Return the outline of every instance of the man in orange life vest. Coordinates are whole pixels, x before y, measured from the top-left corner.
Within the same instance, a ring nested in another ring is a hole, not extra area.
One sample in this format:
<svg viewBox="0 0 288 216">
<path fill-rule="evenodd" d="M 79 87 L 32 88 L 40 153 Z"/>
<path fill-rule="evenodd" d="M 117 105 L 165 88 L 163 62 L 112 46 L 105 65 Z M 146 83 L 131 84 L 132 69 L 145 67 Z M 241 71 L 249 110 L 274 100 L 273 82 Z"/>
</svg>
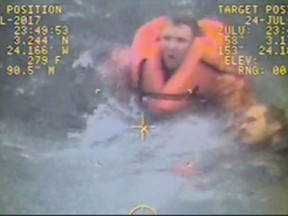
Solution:
<svg viewBox="0 0 288 216">
<path fill-rule="evenodd" d="M 140 91 L 142 96 L 147 96 L 143 102 L 151 112 L 157 115 L 163 115 L 176 112 L 190 105 L 192 101 L 186 100 L 189 93 L 194 90 L 198 90 L 197 93 L 215 98 L 217 91 L 217 80 L 219 80 L 219 73 L 236 71 L 235 67 L 227 66 L 223 62 L 224 57 L 218 54 L 218 47 L 223 45 L 223 37 L 219 36 L 219 27 L 221 23 L 216 21 L 206 20 L 198 22 L 191 17 L 186 15 L 170 19 L 163 17 L 158 18 L 141 27 L 137 32 L 132 46 L 133 56 L 133 69 L 130 77 L 132 86 Z M 229 74 L 229 79 L 236 76 Z"/>
</svg>

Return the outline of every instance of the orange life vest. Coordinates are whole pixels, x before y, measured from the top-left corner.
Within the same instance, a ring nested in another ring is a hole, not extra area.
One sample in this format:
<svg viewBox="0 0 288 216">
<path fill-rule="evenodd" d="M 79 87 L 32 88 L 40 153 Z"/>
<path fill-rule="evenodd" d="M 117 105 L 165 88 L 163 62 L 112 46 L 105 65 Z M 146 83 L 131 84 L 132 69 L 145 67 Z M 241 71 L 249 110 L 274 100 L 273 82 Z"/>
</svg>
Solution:
<svg viewBox="0 0 288 216">
<path fill-rule="evenodd" d="M 149 59 L 153 57 L 153 54 L 156 46 L 158 46 L 157 42 L 159 41 L 162 30 L 169 21 L 166 17 L 159 17 L 145 24 L 138 29 L 135 35 L 134 40 L 132 45 L 133 59 L 133 69 L 132 80 L 137 84 L 140 63 L 145 59 Z M 223 60 L 223 56 L 219 56 L 219 47 L 224 45 L 224 35 L 220 34 L 220 29 L 224 24 L 218 21 L 208 20 L 202 20 L 197 23 L 204 34 L 202 37 L 205 42 L 202 49 L 204 52 L 203 61 L 213 66 L 219 70 L 230 70 L 225 65 Z"/>
</svg>

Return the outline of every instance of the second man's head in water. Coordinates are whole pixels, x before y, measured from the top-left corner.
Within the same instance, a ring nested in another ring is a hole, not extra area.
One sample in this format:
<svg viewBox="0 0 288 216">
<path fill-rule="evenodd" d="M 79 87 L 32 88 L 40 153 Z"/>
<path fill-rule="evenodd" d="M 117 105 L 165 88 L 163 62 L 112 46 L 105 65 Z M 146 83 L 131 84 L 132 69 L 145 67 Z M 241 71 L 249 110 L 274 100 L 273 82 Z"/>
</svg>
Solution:
<svg viewBox="0 0 288 216">
<path fill-rule="evenodd" d="M 175 71 L 181 64 L 185 58 L 194 38 L 200 34 L 200 30 L 196 20 L 192 16 L 188 15 L 181 15 L 176 17 L 171 18 L 170 21 L 166 26 L 162 32 L 160 40 L 162 57 L 163 62 L 168 71 Z"/>
</svg>

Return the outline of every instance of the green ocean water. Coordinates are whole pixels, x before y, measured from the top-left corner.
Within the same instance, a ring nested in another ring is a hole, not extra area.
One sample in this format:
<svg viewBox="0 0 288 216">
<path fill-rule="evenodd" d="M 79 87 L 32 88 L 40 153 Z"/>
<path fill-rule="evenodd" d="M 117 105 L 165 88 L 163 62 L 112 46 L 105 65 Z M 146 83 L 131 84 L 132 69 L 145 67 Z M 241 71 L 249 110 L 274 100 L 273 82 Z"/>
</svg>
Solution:
<svg viewBox="0 0 288 216">
<path fill-rule="evenodd" d="M 205 119 L 198 122 L 192 117 L 185 118 L 187 124 L 181 120 L 161 124 L 162 129 L 151 136 L 156 139 L 147 144 L 147 149 L 137 140 L 138 136 L 131 132 L 126 137 L 121 133 L 131 126 L 112 111 L 121 111 L 118 105 L 113 104 L 113 99 L 95 98 L 95 88 L 104 88 L 105 84 L 95 75 L 95 70 L 88 66 L 72 67 L 73 63 L 86 51 L 92 48 L 100 50 L 103 44 L 130 44 L 135 30 L 146 21 L 163 14 L 171 15 L 183 11 L 191 10 L 198 19 L 210 17 L 217 18 L 232 24 L 240 24 L 243 20 L 236 16 L 226 16 L 217 14 L 217 4 L 258 4 L 262 7 L 269 3 L 285 4 L 286 0 L 241 1 L 221 0 L 177 0 L 143 0 L 139 1 L 127 0 L 120 1 L 92 0 L 84 0 L 10 1 L 0 0 L 0 14 L 5 16 L 6 4 L 61 4 L 64 8 L 64 16 L 48 16 L 42 21 L 47 25 L 63 24 L 69 26 L 71 31 L 71 52 L 57 69 L 57 75 L 49 78 L 42 69 L 32 77 L 13 77 L 5 75 L 5 67 L 10 64 L 26 65 L 26 57 L 13 58 L 6 55 L 6 45 L 12 43 L 13 27 L 0 27 L 0 99 L 0 131 L 4 131 L 0 134 L 0 214 L 63 213 L 120 213 L 124 214 L 137 204 L 150 203 L 159 207 L 161 212 L 174 213 L 287 213 L 288 189 L 286 157 L 271 154 L 250 152 L 237 147 L 231 147 L 230 140 L 212 129 L 219 123 Z M 252 77 L 259 100 L 268 105 L 275 105 L 288 113 L 288 76 L 274 76 L 271 69 L 276 65 L 288 66 L 287 56 L 277 57 L 259 57 L 259 62 L 265 69 L 263 75 Z M 204 166 L 207 176 L 197 178 L 191 182 L 178 178 L 166 171 L 166 166 L 178 162 L 182 157 L 190 161 L 190 157 Z M 244 41 L 246 52 L 256 56 L 258 49 L 256 44 L 265 43 L 265 28 L 256 27 Z M 95 172 L 94 160 L 98 159 L 103 160 L 104 167 L 109 167 L 108 172 Z M 92 61 L 102 63 L 101 51 Z M 98 106 L 102 117 L 96 117 L 92 114 Z M 74 132 L 80 132 L 80 141 L 71 137 Z M 109 101 L 112 108 L 100 108 Z M 56 47 L 60 41 L 55 41 L 52 45 Z M 174 136 L 174 130 L 179 131 Z M 189 147 L 192 153 L 187 153 Z"/>
</svg>

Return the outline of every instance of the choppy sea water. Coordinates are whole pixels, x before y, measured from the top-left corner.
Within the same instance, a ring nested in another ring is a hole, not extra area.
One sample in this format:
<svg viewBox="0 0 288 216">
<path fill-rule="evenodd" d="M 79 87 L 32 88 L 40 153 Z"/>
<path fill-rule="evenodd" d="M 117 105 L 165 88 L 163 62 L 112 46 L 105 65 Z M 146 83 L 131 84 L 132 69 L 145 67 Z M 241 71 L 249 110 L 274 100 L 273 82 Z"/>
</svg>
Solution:
<svg viewBox="0 0 288 216">
<path fill-rule="evenodd" d="M 122 1 L 61 1 L 65 8 L 65 14 L 58 18 L 48 19 L 47 22 L 56 23 L 62 21 L 68 23 L 71 30 L 72 53 L 61 68 L 61 72 L 55 78 L 48 78 L 39 74 L 32 79 L 16 83 L 5 82 L 4 94 L 8 106 L 1 109 L 7 115 L 3 117 L 0 151 L 0 182 L 1 188 L 0 213 L 127 213 L 137 205 L 145 204 L 153 207 L 162 213 L 287 213 L 287 161 L 280 155 L 253 151 L 234 142 L 226 132 L 224 119 L 212 110 L 200 114 L 194 112 L 182 113 L 173 118 L 151 122 L 155 127 L 148 135 L 145 142 L 141 141 L 139 132 L 130 126 L 140 124 L 141 110 L 134 101 L 125 106 L 117 101 L 119 95 L 109 89 L 115 82 L 105 83 L 105 72 L 101 71 L 101 65 L 115 46 L 126 45 L 131 42 L 135 29 L 144 22 L 160 14 L 169 14 L 189 8 L 199 16 L 217 16 L 213 5 L 207 1 L 164 1 Z M 101 95 L 94 94 L 97 88 L 102 89 Z M 201 14 L 195 7 L 200 8 Z"/>
</svg>

